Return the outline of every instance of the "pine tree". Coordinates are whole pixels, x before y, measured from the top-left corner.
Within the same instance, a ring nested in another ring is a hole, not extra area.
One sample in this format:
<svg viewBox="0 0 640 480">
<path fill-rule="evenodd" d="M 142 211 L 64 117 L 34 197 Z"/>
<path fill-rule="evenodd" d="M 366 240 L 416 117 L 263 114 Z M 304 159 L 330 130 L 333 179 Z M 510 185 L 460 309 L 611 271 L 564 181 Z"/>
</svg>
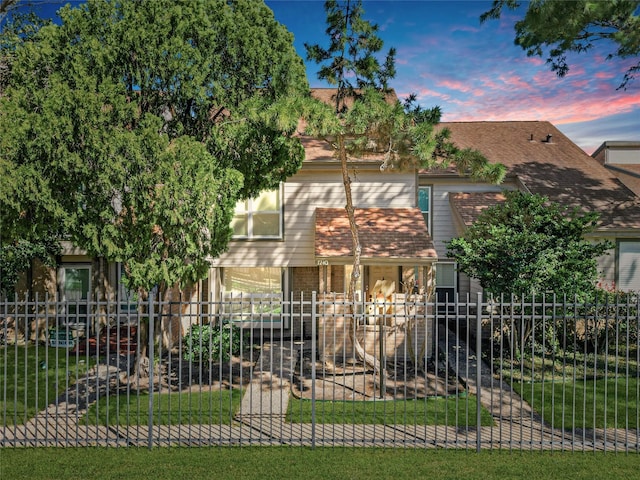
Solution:
<svg viewBox="0 0 640 480">
<path fill-rule="evenodd" d="M 506 173 L 503 165 L 491 165 L 480 153 L 470 150 L 460 150 L 448 141 L 449 133 L 446 129 L 437 133 L 435 127 L 440 119 L 440 108 L 424 109 L 415 105 L 415 95 L 401 103 L 389 87 L 389 81 L 395 77 L 395 49 L 391 48 L 380 58 L 384 43 L 378 35 L 378 26 L 364 19 L 361 0 L 330 1 L 325 1 L 328 47 L 305 44 L 308 59 L 322 65 L 317 76 L 336 88 L 331 114 L 336 121 L 328 120 L 326 115 L 316 115 L 316 122 L 323 117 L 325 124 L 311 125 L 310 131 L 324 137 L 332 145 L 340 162 L 346 199 L 346 209 L 353 241 L 353 267 L 347 295 L 354 305 L 360 270 L 361 243 L 354 212 L 349 171 L 349 160 L 372 153 L 383 154 L 381 169 L 446 166 L 453 162 L 459 170 L 478 178 L 500 182 Z M 352 334 L 352 340 L 359 355 L 376 369 L 380 368 L 378 360 L 367 354 Z M 350 334 L 356 329 L 350 327 Z"/>
</svg>

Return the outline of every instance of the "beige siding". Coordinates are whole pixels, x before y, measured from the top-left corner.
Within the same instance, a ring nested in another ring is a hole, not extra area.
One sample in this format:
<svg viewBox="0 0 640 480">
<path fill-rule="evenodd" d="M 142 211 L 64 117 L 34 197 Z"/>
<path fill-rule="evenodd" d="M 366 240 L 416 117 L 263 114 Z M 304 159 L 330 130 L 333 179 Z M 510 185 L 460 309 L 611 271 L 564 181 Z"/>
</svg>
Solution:
<svg viewBox="0 0 640 480">
<path fill-rule="evenodd" d="M 451 239 L 462 234 L 456 227 L 454 219 L 454 213 L 449 202 L 449 193 L 464 192 L 497 192 L 514 187 L 505 184 L 501 185 L 495 185 L 480 183 L 474 183 L 458 179 L 438 179 L 432 183 L 433 187 L 432 193 L 433 197 L 432 208 L 432 236 L 439 260 L 447 258 L 445 243 Z"/>
<path fill-rule="evenodd" d="M 598 271 L 600 275 L 602 286 L 606 287 L 615 285 L 616 277 L 616 269 L 615 265 L 616 259 L 616 249 L 610 249 L 607 254 L 602 256 L 598 258 Z M 600 238 L 595 240 L 599 242 L 605 240 Z"/>
<path fill-rule="evenodd" d="M 232 241 L 229 246 L 229 250 L 214 262 L 214 266 L 234 266 L 238 267 L 265 266 L 298 267 L 315 265 L 314 250 L 314 237 L 315 233 L 314 212 L 317 207 L 343 207 L 345 203 L 345 194 L 340 171 L 329 172 L 320 170 L 310 171 L 303 170 L 288 180 L 284 186 L 284 240 L 274 241 Z M 352 175 L 352 192 L 355 208 L 380 207 L 415 207 L 415 177 L 413 173 L 382 173 L 378 170 L 361 170 Z"/>
<path fill-rule="evenodd" d="M 606 163 L 611 164 L 640 164 L 640 149 L 608 149 L 606 156 Z"/>
</svg>

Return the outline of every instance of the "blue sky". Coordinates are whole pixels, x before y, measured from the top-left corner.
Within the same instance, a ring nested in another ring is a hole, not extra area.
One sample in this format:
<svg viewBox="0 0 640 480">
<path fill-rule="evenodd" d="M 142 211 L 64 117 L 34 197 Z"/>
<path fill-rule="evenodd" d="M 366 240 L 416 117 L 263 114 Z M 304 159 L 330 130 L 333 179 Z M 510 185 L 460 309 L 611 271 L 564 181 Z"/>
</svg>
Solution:
<svg viewBox="0 0 640 480">
<path fill-rule="evenodd" d="M 365 18 L 379 25 L 385 48 L 396 47 L 397 76 L 390 84 L 402 98 L 414 92 L 423 107 L 441 106 L 444 121 L 549 120 L 589 154 L 605 140 L 640 140 L 640 77 L 625 90 L 615 90 L 632 60 L 606 60 L 608 49 L 597 49 L 587 54 L 568 57 L 571 69 L 567 77 L 559 78 L 547 67 L 543 58 L 528 58 L 523 50 L 513 44 L 513 25 L 523 12 L 506 12 L 500 20 L 489 21 L 480 26 L 479 16 L 491 6 L 491 1 L 381 0 L 364 0 Z M 305 59 L 304 43 L 318 43 L 326 47 L 324 9 L 322 0 L 266 0 L 278 20 L 293 33 L 297 52 Z M 65 1 L 51 0 L 32 1 L 43 14 L 51 14 Z M 306 63 L 310 86 L 327 86 L 316 79 L 317 65 Z"/>
<path fill-rule="evenodd" d="M 491 1 L 364 0 L 365 18 L 379 25 L 381 38 L 385 41 L 385 50 L 392 46 L 397 49 L 397 75 L 391 84 L 401 98 L 416 92 L 420 104 L 425 107 L 440 106 L 443 111 L 443 121 L 549 120 L 589 154 L 605 140 L 640 140 L 640 77 L 625 91 L 616 89 L 631 61 L 605 60 L 609 50 L 595 50 L 587 55 L 570 56 L 570 72 L 565 78 L 558 78 L 547 66 L 542 58 L 528 58 L 523 50 L 513 43 L 514 35 L 513 25 L 523 12 L 506 12 L 500 20 L 489 21 L 480 26 L 479 16 L 491 7 Z M 276 18 L 294 34 L 297 52 L 305 58 L 304 43 L 318 43 L 326 47 L 324 2 L 316 0 L 267 0 Z M 308 64 L 307 71 L 311 86 L 325 86 L 316 78 L 317 66 Z"/>
</svg>

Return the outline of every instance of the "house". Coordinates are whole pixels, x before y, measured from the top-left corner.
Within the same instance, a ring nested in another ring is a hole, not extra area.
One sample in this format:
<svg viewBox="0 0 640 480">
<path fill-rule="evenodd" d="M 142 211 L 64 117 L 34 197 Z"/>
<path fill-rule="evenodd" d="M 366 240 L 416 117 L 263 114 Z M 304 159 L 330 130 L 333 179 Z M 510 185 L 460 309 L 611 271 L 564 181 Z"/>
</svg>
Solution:
<svg viewBox="0 0 640 480">
<path fill-rule="evenodd" d="M 263 328 L 272 307 L 275 313 L 269 321 L 268 328 L 293 329 L 288 316 L 279 314 L 275 300 L 319 292 L 345 292 L 351 273 L 353 258 L 351 236 L 344 207 L 346 202 L 340 162 L 329 144 L 319 139 L 300 135 L 307 156 L 301 169 L 277 189 L 264 192 L 258 197 L 238 203 L 232 225 L 234 235 L 227 252 L 213 260 L 209 277 L 181 294 L 181 300 L 219 301 L 223 299 L 231 303 L 229 315 L 246 327 L 255 326 L 254 320 L 259 319 Z M 428 292 L 433 285 L 433 265 L 438 260 L 424 216 L 418 206 L 415 171 L 384 170 L 380 168 L 382 158 L 372 157 L 350 160 L 349 167 L 353 199 L 362 242 L 362 275 L 358 287 L 360 298 L 367 298 L 381 280 L 393 285 L 395 292 Z M 108 302 L 117 312 L 111 316 L 117 319 L 136 309 L 136 297 L 122 286 L 123 266 L 92 258 L 65 242 L 57 273 L 36 267 L 34 275 L 42 279 L 37 286 L 31 281 L 33 292 L 56 294 L 60 300 L 71 300 L 69 315 L 82 317 L 87 312 L 76 312 L 72 301 L 96 298 Z M 325 101 L 331 101 L 334 89 L 317 89 L 312 93 Z M 180 312 L 183 332 L 198 312 Z"/>
<path fill-rule="evenodd" d="M 450 239 L 461 235 L 466 227 L 473 223 L 484 209 L 503 200 L 501 189 L 516 189 L 546 196 L 552 201 L 600 214 L 599 224 L 590 237 L 595 241 L 606 239 L 614 243 L 614 248 L 599 261 L 603 284 L 626 290 L 640 290 L 640 198 L 629 185 L 624 183 L 613 169 L 595 161 L 550 123 L 542 121 L 508 121 L 504 122 L 444 122 L 439 127 L 451 130 L 451 140 L 461 148 L 474 148 L 483 153 L 490 161 L 504 164 L 509 169 L 503 185 L 475 183 L 451 169 L 419 172 L 418 185 L 420 199 L 428 196 L 430 230 L 439 260 L 436 286 L 441 292 L 466 294 L 481 291 L 478 282 L 457 274 L 453 261 L 447 259 L 445 243 Z M 636 157 L 625 150 L 625 161 Z"/>
<path fill-rule="evenodd" d="M 310 295 L 312 291 L 344 293 L 348 287 L 353 261 L 352 241 L 345 209 L 346 200 L 340 164 L 328 142 L 302 135 L 301 139 L 306 152 L 302 168 L 276 190 L 263 193 L 259 198 L 239 203 L 233 223 L 234 235 L 227 252 L 214 259 L 207 288 L 214 298 L 257 298 L 274 294 L 289 297 L 292 293 Z M 397 293 L 428 290 L 433 283 L 432 274 L 437 257 L 424 216 L 418 207 L 416 171 L 381 170 L 382 159 L 374 156 L 349 161 L 349 170 L 356 220 L 359 226 L 362 248 L 361 262 L 363 273 L 358 287 L 360 298 L 367 298 L 374 289 L 376 282 L 382 280 L 393 282 Z M 317 89 L 312 92 L 318 97 L 330 101 L 333 89 Z M 277 323 L 276 327 L 291 328 Z"/>
<path fill-rule="evenodd" d="M 616 247 L 599 261 L 604 281 L 624 289 L 640 289 L 640 274 L 634 268 L 640 264 L 640 198 L 612 169 L 590 157 L 547 121 L 517 121 L 509 122 L 457 122 L 440 124 L 451 130 L 451 139 L 460 147 L 480 150 L 490 161 L 504 164 L 509 171 L 502 185 L 475 182 L 453 169 L 415 170 L 380 169 L 382 160 L 374 156 L 349 160 L 351 186 L 362 243 L 362 274 L 358 287 L 360 298 L 369 299 L 380 281 L 393 286 L 395 293 L 412 292 L 430 294 L 434 288 L 439 300 L 482 291 L 478 282 L 458 273 L 454 260 L 447 258 L 446 242 L 464 231 L 485 208 L 503 200 L 503 189 L 517 189 L 548 196 L 554 202 L 596 211 L 602 215 L 592 240 L 610 239 Z M 345 196 L 340 164 L 329 144 L 319 139 L 301 135 L 306 154 L 302 168 L 277 189 L 238 204 L 232 226 L 235 233 L 227 251 L 212 261 L 209 277 L 181 293 L 180 301 L 230 301 L 228 314 L 246 327 L 256 327 L 255 319 L 260 319 L 260 327 L 282 331 L 300 333 L 287 315 L 280 315 L 278 300 L 311 296 L 311 292 L 346 292 L 353 262 L 351 239 L 345 211 Z M 32 277 L 35 292 L 58 292 L 62 299 L 80 299 L 89 296 L 109 300 L 116 310 L 115 319 L 136 309 L 136 298 L 122 286 L 122 266 L 90 258 L 66 243 L 57 273 L 35 268 Z M 174 313 L 180 322 L 171 329 L 177 337 L 201 312 L 193 305 Z M 313 90 L 318 98 L 330 98 L 332 90 Z M 70 303 L 68 313 L 78 316 L 84 312 L 70 311 L 77 307 Z"/>
<path fill-rule="evenodd" d="M 596 149 L 592 155 L 599 163 L 609 170 L 637 195 L 640 195 L 640 141 L 606 141 Z"/>
</svg>

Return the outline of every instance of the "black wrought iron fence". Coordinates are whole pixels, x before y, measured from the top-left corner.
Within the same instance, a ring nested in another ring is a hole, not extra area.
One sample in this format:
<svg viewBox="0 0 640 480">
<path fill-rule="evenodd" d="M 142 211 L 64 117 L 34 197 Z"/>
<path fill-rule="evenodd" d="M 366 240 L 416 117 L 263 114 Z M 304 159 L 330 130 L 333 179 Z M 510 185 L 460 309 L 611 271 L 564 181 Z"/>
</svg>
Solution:
<svg viewBox="0 0 640 480">
<path fill-rule="evenodd" d="M 217 302 L 164 302 L 152 296 L 135 311 L 119 311 L 116 303 L 80 300 L 58 302 L 48 298 L 17 299 L 0 304 L 0 445 L 5 446 L 69 446 L 92 445 L 129 446 L 188 445 L 334 445 L 461 448 L 468 449 L 519 449 L 640 451 L 640 318 L 637 294 L 603 296 L 586 303 L 552 296 L 484 301 L 479 295 L 437 304 L 420 295 L 398 295 L 380 302 L 349 302 L 343 295 L 298 295 L 240 296 Z"/>
</svg>

